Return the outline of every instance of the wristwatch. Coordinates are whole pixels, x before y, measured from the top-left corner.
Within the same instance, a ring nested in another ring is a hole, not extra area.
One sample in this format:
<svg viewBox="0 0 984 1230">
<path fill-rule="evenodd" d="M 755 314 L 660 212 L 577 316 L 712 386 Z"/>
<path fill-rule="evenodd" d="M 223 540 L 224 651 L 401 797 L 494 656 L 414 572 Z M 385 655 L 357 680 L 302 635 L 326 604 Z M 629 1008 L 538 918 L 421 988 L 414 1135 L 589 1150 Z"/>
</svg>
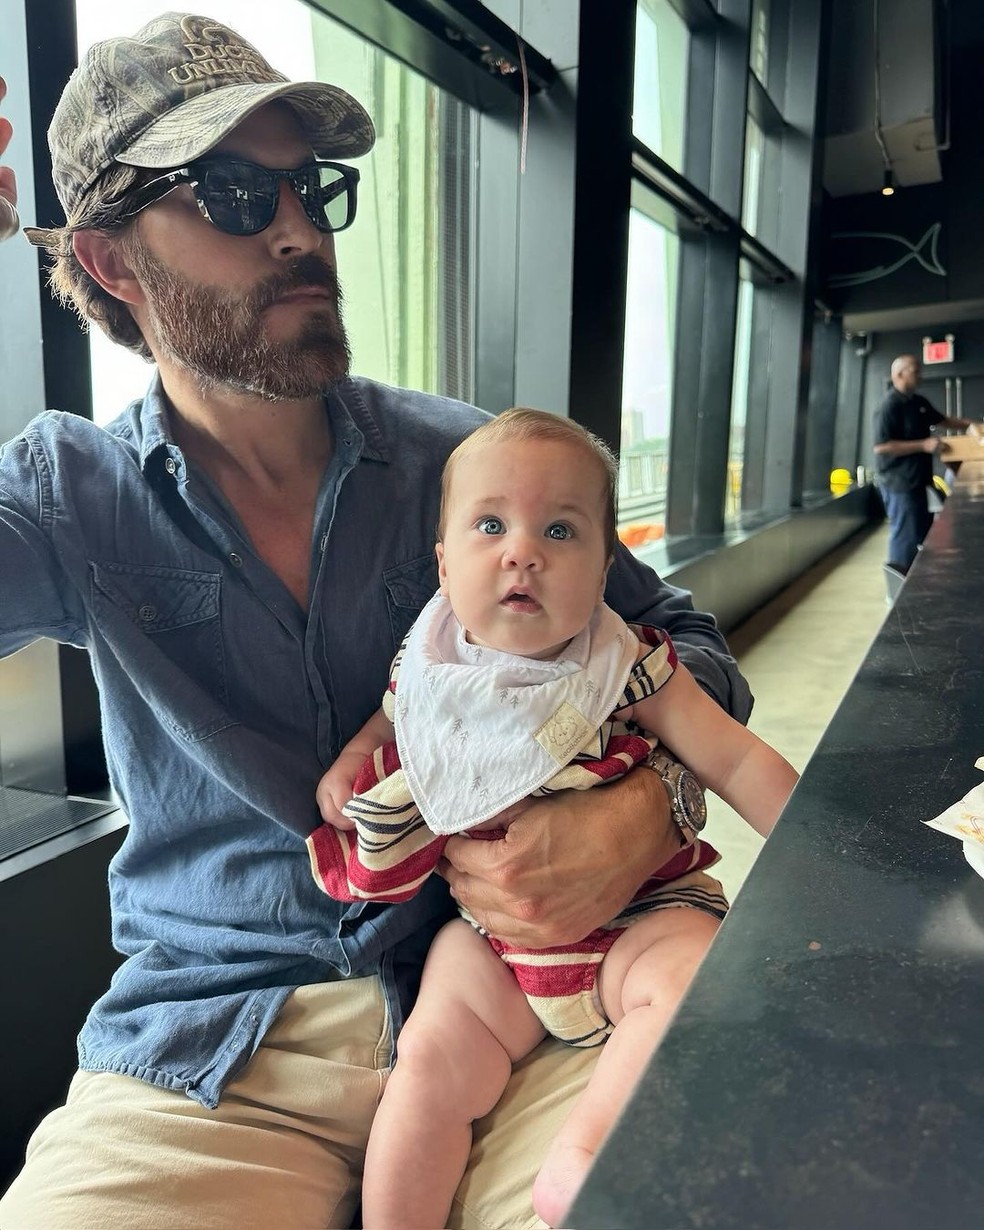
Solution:
<svg viewBox="0 0 984 1230">
<path fill-rule="evenodd" d="M 666 789 L 670 804 L 671 816 L 679 829 L 684 845 L 690 844 L 698 837 L 706 822 L 707 812 L 704 790 L 695 775 L 681 763 L 666 753 L 661 747 L 657 746 L 649 754 L 643 763 L 658 774 Z"/>
</svg>

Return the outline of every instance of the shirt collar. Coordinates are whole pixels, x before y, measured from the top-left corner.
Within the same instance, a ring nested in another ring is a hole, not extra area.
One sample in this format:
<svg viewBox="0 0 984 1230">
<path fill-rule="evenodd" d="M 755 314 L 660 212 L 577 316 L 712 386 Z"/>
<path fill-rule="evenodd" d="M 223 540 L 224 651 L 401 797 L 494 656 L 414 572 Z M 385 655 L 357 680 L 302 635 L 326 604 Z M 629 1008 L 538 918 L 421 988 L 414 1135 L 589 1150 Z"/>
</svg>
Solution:
<svg viewBox="0 0 984 1230">
<path fill-rule="evenodd" d="M 337 383 L 327 394 L 330 413 L 332 400 L 337 400 L 348 414 L 357 429 L 361 432 L 364 441 L 363 458 L 388 463 L 390 459 L 390 451 L 380 419 L 374 412 L 370 403 L 363 394 L 363 390 L 352 378 L 345 378 Z"/>
<path fill-rule="evenodd" d="M 138 413 L 139 429 L 139 454 L 141 470 L 146 473 L 148 465 L 158 452 L 174 443 L 168 425 L 165 400 L 159 372 L 155 369 L 153 378 Z"/>
<path fill-rule="evenodd" d="M 345 377 L 326 393 L 327 412 L 331 413 L 333 400 L 339 402 L 342 413 L 348 415 L 364 438 L 363 457 L 386 463 L 390 462 L 390 451 L 380 422 L 359 388 L 351 378 Z M 155 370 L 152 381 L 138 412 L 139 432 L 139 454 L 141 470 L 145 473 L 158 454 L 176 447 L 168 422 L 167 406 L 159 371 Z"/>
</svg>

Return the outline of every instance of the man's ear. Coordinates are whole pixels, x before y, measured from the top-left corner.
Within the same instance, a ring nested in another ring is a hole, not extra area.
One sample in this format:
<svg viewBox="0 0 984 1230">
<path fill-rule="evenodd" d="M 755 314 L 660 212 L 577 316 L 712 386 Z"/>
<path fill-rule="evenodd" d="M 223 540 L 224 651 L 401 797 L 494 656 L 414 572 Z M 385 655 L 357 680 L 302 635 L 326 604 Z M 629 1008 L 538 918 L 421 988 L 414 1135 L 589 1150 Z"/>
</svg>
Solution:
<svg viewBox="0 0 984 1230">
<path fill-rule="evenodd" d="M 127 304 L 138 304 L 144 301 L 143 290 L 121 250 L 118 237 L 105 235 L 89 230 L 74 232 L 72 239 L 75 255 L 88 274 L 109 294 Z"/>
<path fill-rule="evenodd" d="M 443 597 L 448 597 L 447 582 L 447 573 L 445 565 L 444 550 L 443 543 L 437 542 L 435 547 L 435 551 L 438 563 L 439 587 L 439 591 Z"/>
</svg>

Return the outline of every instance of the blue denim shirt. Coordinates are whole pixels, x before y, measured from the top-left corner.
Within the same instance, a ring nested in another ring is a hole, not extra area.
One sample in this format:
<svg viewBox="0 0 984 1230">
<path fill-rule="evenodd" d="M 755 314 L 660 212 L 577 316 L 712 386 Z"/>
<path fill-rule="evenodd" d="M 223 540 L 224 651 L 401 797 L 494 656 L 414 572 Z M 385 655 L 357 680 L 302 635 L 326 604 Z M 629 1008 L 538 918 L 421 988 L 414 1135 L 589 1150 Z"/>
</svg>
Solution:
<svg viewBox="0 0 984 1230">
<path fill-rule="evenodd" d="M 80 1066 L 141 1077 L 214 1107 L 226 1082 L 245 1065 L 293 987 L 370 972 L 382 977 L 395 1035 L 408 1007 L 427 941 L 452 910 L 444 882 L 434 876 L 416 899 L 400 906 L 335 903 L 314 885 L 303 839 L 318 823 L 314 790 L 323 771 L 379 704 L 392 656 L 417 613 L 438 586 L 433 552 L 441 468 L 450 449 L 486 416 L 461 403 L 354 379 L 343 381 L 325 396 L 336 448 L 319 490 L 312 550 L 310 607 L 306 614 L 253 549 L 233 510 L 173 442 L 159 381 L 106 430 L 72 414 L 44 413 L 0 451 L 0 656 L 44 636 L 89 650 L 101 697 L 105 746 L 111 781 L 129 820 L 128 835 L 109 868 L 114 944 L 126 958 L 79 1034 Z M 668 628 L 681 655 L 708 690 L 743 721 L 751 708 L 748 691 L 711 618 L 694 612 L 687 596 L 623 553 L 610 575 L 607 599 L 624 617 Z"/>
</svg>

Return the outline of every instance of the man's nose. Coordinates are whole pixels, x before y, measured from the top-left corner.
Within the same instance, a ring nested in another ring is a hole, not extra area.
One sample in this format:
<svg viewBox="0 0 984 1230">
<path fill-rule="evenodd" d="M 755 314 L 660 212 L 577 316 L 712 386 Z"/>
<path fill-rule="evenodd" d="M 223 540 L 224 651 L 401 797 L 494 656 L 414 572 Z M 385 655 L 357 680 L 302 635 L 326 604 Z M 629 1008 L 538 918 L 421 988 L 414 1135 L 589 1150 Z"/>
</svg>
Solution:
<svg viewBox="0 0 984 1230">
<path fill-rule="evenodd" d="M 288 182 L 280 182 L 277 210 L 274 219 L 267 231 L 269 241 L 276 255 L 282 258 L 290 258 L 316 251 L 331 243 L 331 237 L 317 228 L 307 215 L 297 194 Z"/>
</svg>

